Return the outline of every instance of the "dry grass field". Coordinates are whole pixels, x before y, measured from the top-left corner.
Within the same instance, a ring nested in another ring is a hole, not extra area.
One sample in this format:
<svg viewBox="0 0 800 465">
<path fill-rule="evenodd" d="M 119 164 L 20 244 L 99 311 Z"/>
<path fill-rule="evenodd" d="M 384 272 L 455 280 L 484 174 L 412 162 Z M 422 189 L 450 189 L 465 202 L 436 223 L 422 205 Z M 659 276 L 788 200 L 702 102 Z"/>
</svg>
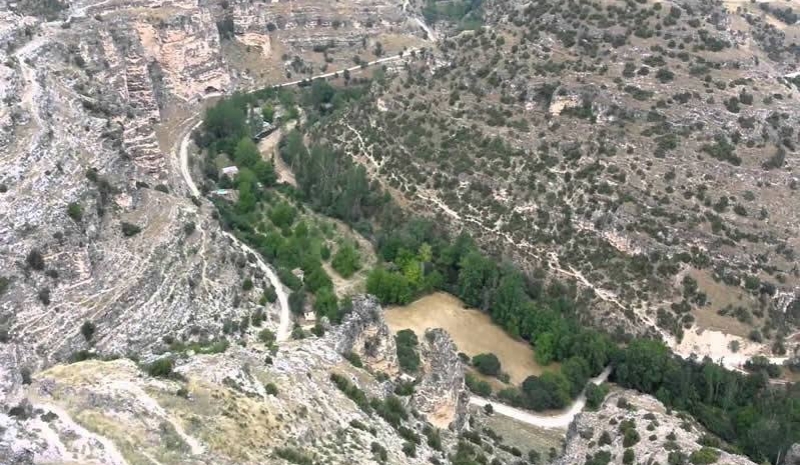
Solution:
<svg viewBox="0 0 800 465">
<path fill-rule="evenodd" d="M 489 316 L 475 309 L 468 308 L 458 299 L 450 294 L 439 292 L 424 297 L 406 306 L 386 308 L 385 317 L 390 328 L 395 332 L 404 329 L 411 329 L 421 337 L 428 328 L 442 328 L 450 334 L 460 351 L 472 356 L 482 353 L 494 353 L 500 359 L 503 371 L 508 373 L 513 383 L 521 383 L 527 376 L 540 374 L 544 369 L 535 362 L 533 348 L 524 341 L 511 338 L 503 329 L 491 322 Z"/>
</svg>

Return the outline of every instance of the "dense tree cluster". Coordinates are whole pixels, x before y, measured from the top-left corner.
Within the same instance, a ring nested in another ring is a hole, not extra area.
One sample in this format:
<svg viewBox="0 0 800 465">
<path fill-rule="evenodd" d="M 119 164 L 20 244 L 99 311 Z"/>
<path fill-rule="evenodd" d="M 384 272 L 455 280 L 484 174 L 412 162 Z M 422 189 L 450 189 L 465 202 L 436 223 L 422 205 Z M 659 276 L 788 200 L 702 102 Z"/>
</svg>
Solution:
<svg viewBox="0 0 800 465">
<path fill-rule="evenodd" d="M 280 146 L 280 155 L 294 173 L 302 199 L 306 201 L 315 209 L 326 215 L 341 219 L 353 225 L 360 231 L 369 233 L 370 228 L 367 219 L 377 214 L 388 201 L 388 197 L 369 182 L 365 168 L 352 162 L 347 156 L 326 145 L 314 145 L 310 148 L 306 147 L 302 135 L 299 131 L 293 131 L 282 140 Z"/>
<path fill-rule="evenodd" d="M 655 395 L 661 401 L 674 408 L 688 411 L 710 431 L 724 440 L 736 445 L 745 453 L 759 462 L 766 461 L 774 462 L 800 435 L 800 386 L 793 384 L 782 386 L 770 386 L 762 373 L 747 375 L 728 370 L 707 358 L 701 362 L 676 358 L 661 342 L 650 340 L 634 340 L 626 348 L 619 351 L 615 358 L 613 378 L 619 385 Z"/>
</svg>

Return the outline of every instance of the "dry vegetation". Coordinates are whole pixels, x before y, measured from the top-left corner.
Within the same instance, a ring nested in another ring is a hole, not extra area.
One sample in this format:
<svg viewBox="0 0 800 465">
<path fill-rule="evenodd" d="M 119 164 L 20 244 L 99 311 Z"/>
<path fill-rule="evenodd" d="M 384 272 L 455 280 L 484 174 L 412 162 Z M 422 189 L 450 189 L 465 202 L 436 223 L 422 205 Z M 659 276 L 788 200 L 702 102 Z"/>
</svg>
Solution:
<svg viewBox="0 0 800 465">
<path fill-rule="evenodd" d="M 591 309 L 585 317 L 619 333 L 653 330 L 679 337 L 693 325 L 720 327 L 720 319 L 731 319 L 730 329 L 741 335 L 772 339 L 779 354 L 788 330 L 800 321 L 796 296 L 799 281 L 796 262 L 798 207 L 797 194 L 798 82 L 787 76 L 796 66 L 800 52 L 793 39 L 797 25 L 774 26 L 774 15 L 761 8 L 729 9 L 716 2 L 556 1 L 540 0 L 523 6 L 496 0 L 487 7 L 486 27 L 462 32 L 442 41 L 439 50 L 395 77 L 373 86 L 373 94 L 326 128 L 326 137 L 338 143 L 414 211 L 439 215 L 455 230 L 467 229 L 487 247 L 526 268 L 536 280 L 551 275 L 575 282 L 574 293 Z M 700 272 L 706 279 L 699 287 L 684 275 Z"/>
<path fill-rule="evenodd" d="M 519 384 L 528 376 L 542 374 L 542 368 L 534 361 L 534 351 L 527 342 L 513 338 L 501 328 L 493 323 L 487 314 L 475 309 L 466 308 L 463 302 L 449 294 L 439 292 L 424 297 L 406 306 L 388 308 L 385 313 L 385 318 L 391 330 L 395 332 L 404 329 L 411 329 L 421 337 L 428 328 L 443 328 L 450 334 L 459 350 L 471 357 L 483 353 L 494 353 L 500 360 L 503 371 L 507 373 L 514 384 Z"/>
</svg>

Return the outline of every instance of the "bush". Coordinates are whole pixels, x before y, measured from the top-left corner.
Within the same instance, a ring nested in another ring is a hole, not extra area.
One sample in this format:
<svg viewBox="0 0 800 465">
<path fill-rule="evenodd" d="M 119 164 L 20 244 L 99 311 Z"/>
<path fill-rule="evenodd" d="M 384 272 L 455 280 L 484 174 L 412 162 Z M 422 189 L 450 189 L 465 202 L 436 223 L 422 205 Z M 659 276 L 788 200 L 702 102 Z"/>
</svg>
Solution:
<svg viewBox="0 0 800 465">
<path fill-rule="evenodd" d="M 497 357 L 497 356 L 491 353 L 483 353 L 473 357 L 472 363 L 479 372 L 485 375 L 491 376 L 495 376 L 499 374 L 501 369 L 501 363 Z"/>
<path fill-rule="evenodd" d="M 384 401 L 374 398 L 370 401 L 370 405 L 376 412 L 380 416 L 396 429 L 400 426 L 401 422 L 408 419 L 408 414 L 405 409 L 401 400 L 396 396 L 390 394 Z"/>
<path fill-rule="evenodd" d="M 720 456 L 720 452 L 718 450 L 707 447 L 703 447 L 695 451 L 690 454 L 689 460 L 692 464 L 697 465 L 705 465 L 714 463 L 718 460 Z"/>
<path fill-rule="evenodd" d="M 51 302 L 50 296 L 50 292 L 49 288 L 43 288 L 39 290 L 38 295 L 39 300 L 41 301 L 44 306 L 49 305 Z"/>
<path fill-rule="evenodd" d="M 586 404 L 588 408 L 592 410 L 596 410 L 602 403 L 606 396 L 609 391 L 608 385 L 604 383 L 600 385 L 596 385 L 593 383 L 589 383 L 586 387 Z"/>
<path fill-rule="evenodd" d="M 268 346 L 270 346 L 276 342 L 276 337 L 274 333 L 270 330 L 265 328 L 258 333 L 258 337 L 261 342 Z"/>
<path fill-rule="evenodd" d="M 402 449 L 405 455 L 409 457 L 416 457 L 416 445 L 411 442 L 407 442 L 403 445 Z"/>
<path fill-rule="evenodd" d="M 275 454 L 279 457 L 291 463 L 299 465 L 313 465 L 314 462 L 312 458 L 306 455 L 300 451 L 296 449 L 289 447 L 283 447 L 275 449 Z"/>
<path fill-rule="evenodd" d="M 594 455 L 590 457 L 587 454 L 587 460 L 585 461 L 585 465 L 608 465 L 611 461 L 611 455 L 609 451 L 597 451 Z"/>
<path fill-rule="evenodd" d="M 131 237 L 141 232 L 141 228 L 139 226 L 125 222 L 121 222 L 121 228 L 122 232 L 125 237 Z"/>
<path fill-rule="evenodd" d="M 277 299 L 277 294 L 275 289 L 271 286 L 267 286 L 264 290 L 262 297 L 262 305 L 264 305 L 268 302 L 269 303 L 274 303 Z"/>
<path fill-rule="evenodd" d="M 388 452 L 383 446 L 376 442 L 371 442 L 371 452 L 376 455 L 379 461 L 383 462 L 387 461 L 388 457 Z"/>
<path fill-rule="evenodd" d="M 354 352 L 350 351 L 344 354 L 344 358 L 349 361 L 352 365 L 358 368 L 363 368 L 363 364 L 361 359 L 359 355 Z"/>
<path fill-rule="evenodd" d="M 416 349 L 418 342 L 417 335 L 411 330 L 405 329 L 398 332 L 396 338 L 396 349 L 399 363 L 402 369 L 407 372 L 415 372 L 419 367 L 420 363 L 420 359 Z"/>
<path fill-rule="evenodd" d="M 394 393 L 399 396 L 410 396 L 414 394 L 415 387 L 414 383 L 405 381 L 401 381 L 395 386 Z"/>
<path fill-rule="evenodd" d="M 96 330 L 96 326 L 90 321 L 85 321 L 81 327 L 81 333 L 86 341 L 90 342 Z"/>
<path fill-rule="evenodd" d="M 31 371 L 30 368 L 26 367 L 22 367 L 20 370 L 20 375 L 22 379 L 22 384 L 29 385 L 32 383 Z"/>
<path fill-rule="evenodd" d="M 196 225 L 195 223 L 190 221 L 190 222 L 185 223 L 183 229 L 186 236 L 189 236 L 193 234 L 196 229 Z"/>
<path fill-rule="evenodd" d="M 67 211 L 68 216 L 76 222 L 80 222 L 82 218 L 83 211 L 81 205 L 75 202 L 68 204 Z"/>
<path fill-rule="evenodd" d="M 173 369 L 174 363 L 172 359 L 168 358 L 162 358 L 152 362 L 145 367 L 145 371 L 151 376 L 156 377 L 168 378 L 173 376 Z"/>
<path fill-rule="evenodd" d="M 623 454 L 623 458 L 622 460 L 623 464 L 628 465 L 630 465 L 634 463 L 635 457 L 634 451 L 631 449 L 625 449 Z"/>
<path fill-rule="evenodd" d="M 11 282 L 10 278 L 4 276 L 0 276 L 0 297 L 5 293 L 10 286 L 10 282 Z"/>
<path fill-rule="evenodd" d="M 40 271 L 44 270 L 45 266 L 44 258 L 42 254 L 36 249 L 32 249 L 28 254 L 26 258 L 26 262 L 28 267 L 34 270 Z"/>
<path fill-rule="evenodd" d="M 334 255 L 332 260 L 331 265 L 338 274 L 345 278 L 351 277 L 354 273 L 360 269 L 360 257 L 358 252 L 352 244 L 347 243 L 341 246 Z"/>
<path fill-rule="evenodd" d="M 440 433 L 439 429 L 426 424 L 423 428 L 423 434 L 426 436 L 428 445 L 435 450 L 442 451 L 442 445 Z"/>
<path fill-rule="evenodd" d="M 624 421 L 620 424 L 620 429 L 623 433 L 623 447 L 630 447 L 634 445 L 640 441 L 640 436 L 632 422 Z"/>
<path fill-rule="evenodd" d="M 365 412 L 370 413 L 372 409 L 369 401 L 364 392 L 352 383 L 345 377 L 336 373 L 332 373 L 330 377 L 331 381 L 335 384 L 338 389 L 359 406 Z"/>
<path fill-rule="evenodd" d="M 280 281 L 290 289 L 293 291 L 299 291 L 303 284 L 302 281 L 289 270 L 285 268 L 278 268 L 277 273 Z"/>
<path fill-rule="evenodd" d="M 465 383 L 470 391 L 478 395 L 484 397 L 489 397 L 492 393 L 491 385 L 487 382 L 476 378 L 472 374 L 468 373 L 465 376 Z"/>
<path fill-rule="evenodd" d="M 665 68 L 660 68 L 656 73 L 656 77 L 660 82 L 665 83 L 672 81 L 674 78 L 674 73 Z"/>
<path fill-rule="evenodd" d="M 278 390 L 277 386 L 273 383 L 269 383 L 265 385 L 265 390 L 267 395 L 276 396 L 277 396 L 278 392 Z"/>
</svg>

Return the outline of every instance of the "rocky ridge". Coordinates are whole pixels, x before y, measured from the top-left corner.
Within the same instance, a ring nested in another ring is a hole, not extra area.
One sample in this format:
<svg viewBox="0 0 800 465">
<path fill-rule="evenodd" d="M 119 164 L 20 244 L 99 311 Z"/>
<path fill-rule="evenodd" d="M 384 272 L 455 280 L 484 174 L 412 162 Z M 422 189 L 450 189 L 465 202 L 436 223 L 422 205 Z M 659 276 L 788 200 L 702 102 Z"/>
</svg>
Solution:
<svg viewBox="0 0 800 465">
<path fill-rule="evenodd" d="M 364 369 L 353 368 L 336 350 L 351 347 L 352 340 L 368 340 L 389 347 L 393 338 L 387 332 L 377 336 L 373 328 L 386 328 L 374 298 L 356 297 L 353 312 L 340 327 L 323 337 L 285 343 L 273 354 L 263 345 L 233 346 L 223 353 L 208 355 L 197 354 L 178 358 L 172 378 L 153 378 L 130 360 L 99 361 L 95 360 L 56 366 L 34 375 L 23 400 L 7 415 L 0 415 L 0 456 L 13 457 L 20 463 L 65 462 L 116 464 L 156 461 L 160 463 L 281 463 L 279 448 L 290 448 L 309 457 L 325 458 L 331 463 L 366 463 L 373 459 L 369 443 L 376 441 L 387 449 L 388 463 L 425 463 L 428 455 L 440 454 L 424 445 L 418 446 L 417 458 L 406 457 L 401 451 L 403 444 L 394 428 L 376 415 L 366 413 L 331 384 L 330 373 L 344 375 L 371 396 L 383 398 L 387 388 Z M 424 374 L 421 389 L 408 404 L 413 415 L 406 425 L 416 430 L 426 423 L 424 409 L 439 413 L 449 410 L 457 425 L 465 425 L 465 407 L 455 412 L 452 398 L 464 396 L 463 373 L 457 363 L 453 377 Z M 437 342 L 426 351 L 426 361 L 432 368 L 458 360 L 447 335 L 435 333 Z M 423 395 L 425 400 L 417 405 L 416 396 Z"/>
<path fill-rule="evenodd" d="M 564 454 L 555 461 L 555 465 L 579 464 L 590 457 L 608 456 L 611 463 L 683 463 L 688 459 L 704 453 L 718 457 L 714 462 L 741 465 L 753 465 L 752 461 L 743 456 L 730 453 L 718 448 L 723 446 L 718 442 L 715 447 L 701 445 L 704 440 L 711 441 L 702 428 L 690 416 L 667 410 L 663 404 L 651 396 L 640 394 L 634 391 L 623 390 L 615 392 L 608 396 L 597 412 L 585 411 L 577 416 L 569 428 Z M 624 454 L 632 454 L 634 458 L 631 462 L 624 461 Z"/>
<path fill-rule="evenodd" d="M 313 1 L 288 9 L 283 4 L 234 2 L 226 8 L 215 2 L 105 1 L 3 3 L 0 25 L 0 98 L 0 280 L 0 402 L 11 404 L 21 380 L 20 369 L 35 371 L 84 352 L 118 356 L 134 353 L 145 355 L 165 349 L 169 341 L 214 341 L 224 330 L 257 313 L 265 315 L 267 327 L 274 327 L 280 309 L 259 299 L 267 285 L 262 272 L 221 233 L 209 204 L 186 198 L 173 153 L 181 127 L 174 119 L 188 109 L 196 113 L 200 97 L 249 85 L 256 79 L 234 57 L 256 33 L 264 45 L 289 54 L 303 53 L 303 46 L 290 44 L 323 28 L 327 37 L 348 36 L 347 43 L 393 31 L 417 31 L 417 26 L 404 23 L 395 6 L 372 7 L 368 4 L 340 14 L 348 20 L 337 26 L 304 23 L 317 8 Z M 258 62 L 277 79 L 286 79 L 283 60 Z M 224 20 L 231 14 L 236 25 L 232 35 L 226 33 Z M 83 334 L 80 328 L 88 322 L 94 329 Z M 373 18 L 369 27 L 357 26 Z"/>
</svg>

